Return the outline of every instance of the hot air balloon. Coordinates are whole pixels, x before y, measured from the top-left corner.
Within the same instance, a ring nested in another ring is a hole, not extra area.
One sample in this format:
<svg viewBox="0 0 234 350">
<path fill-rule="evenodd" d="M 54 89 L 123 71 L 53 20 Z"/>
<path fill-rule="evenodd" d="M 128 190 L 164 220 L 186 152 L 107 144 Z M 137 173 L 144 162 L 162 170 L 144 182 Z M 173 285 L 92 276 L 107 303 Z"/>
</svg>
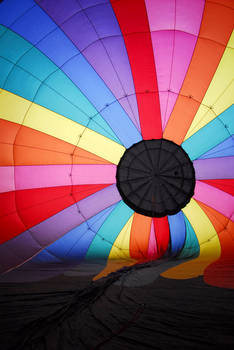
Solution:
<svg viewBox="0 0 234 350">
<path fill-rule="evenodd" d="M 0 4 L 0 188 L 1 217 L 0 222 L 0 263 L 2 278 L 19 273 L 20 269 L 34 267 L 33 279 L 39 278 L 40 266 L 56 266 L 52 273 L 60 273 L 71 266 L 81 269 L 88 265 L 95 274 L 97 279 L 122 267 L 167 257 L 174 259 L 176 265 L 162 272 L 162 276 L 173 279 L 185 279 L 202 275 L 208 284 L 234 288 L 233 268 L 234 236 L 233 215 L 234 211 L 233 188 L 234 141 L 233 72 L 234 53 L 233 16 L 233 1 L 229 0 L 163 0 L 83 0 L 75 1 L 35 0 L 7 0 Z"/>
</svg>

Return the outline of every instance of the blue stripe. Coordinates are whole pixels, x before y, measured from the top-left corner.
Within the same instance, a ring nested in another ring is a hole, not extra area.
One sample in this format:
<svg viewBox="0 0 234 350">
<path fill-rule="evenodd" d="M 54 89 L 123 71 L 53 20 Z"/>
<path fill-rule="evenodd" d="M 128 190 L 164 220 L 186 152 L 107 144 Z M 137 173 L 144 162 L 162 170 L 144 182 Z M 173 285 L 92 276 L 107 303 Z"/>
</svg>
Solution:
<svg viewBox="0 0 234 350">
<path fill-rule="evenodd" d="M 10 26 L 11 29 L 25 38 L 34 45 L 47 35 L 47 33 L 51 32 L 57 28 L 57 26 L 50 17 L 46 15 L 44 11 L 34 2 L 31 2 L 34 6 L 21 17 L 20 16 L 14 24 Z M 15 1 L 15 3 L 17 2 L 19 1 Z"/>
<path fill-rule="evenodd" d="M 79 87 L 81 91 L 94 106 L 97 111 L 92 115 L 100 114 L 106 122 L 105 130 L 108 130 L 108 134 L 102 133 L 104 135 L 123 144 L 127 148 L 133 144 L 142 140 L 141 135 L 134 124 L 116 98 L 96 72 L 79 51 L 69 40 L 47 15 L 41 10 L 39 6 L 36 6 L 18 20 L 12 27 L 16 32 L 36 46 L 49 58 L 62 69 L 75 85 Z M 72 118 L 72 116 L 66 114 L 67 117 Z M 100 129 L 96 128 L 97 132 L 100 132 Z M 39 63 L 36 67 L 40 67 Z"/>
<path fill-rule="evenodd" d="M 176 255 L 180 252 L 183 247 L 185 242 L 186 233 L 186 229 L 183 212 L 182 214 L 181 210 L 180 212 L 174 215 L 168 216 L 169 225 L 170 229 L 171 251 L 171 255 Z"/>
<path fill-rule="evenodd" d="M 11 64 L 11 67 L 8 67 L 8 76 L 3 70 L 1 74 L 0 79 L 2 83 L 1 87 L 24 98 L 34 102 L 85 126 L 99 133 L 120 143 L 120 142 L 104 119 L 98 114 L 96 110 L 77 87 L 70 80 L 66 75 L 43 54 L 37 49 L 16 34 L 8 30 L 0 39 L 0 55 L 5 58 L 6 66 Z M 17 66 L 12 64 L 17 62 Z M 91 119 L 95 115 L 97 116 Z"/>
<path fill-rule="evenodd" d="M 219 116 L 198 131 L 188 139 L 181 144 L 183 148 L 188 154 L 191 160 L 197 159 L 203 154 L 207 152 L 234 134 L 234 105 L 232 105 Z"/>
<path fill-rule="evenodd" d="M 83 260 L 88 249 L 97 232 L 107 218 L 113 210 L 117 204 L 115 204 L 110 207 L 102 211 L 82 224 L 70 231 L 61 238 L 56 241 L 31 260 L 34 262 L 49 262 L 53 261 L 55 262 L 59 259 L 67 262 L 68 263 L 77 263 Z"/>
<path fill-rule="evenodd" d="M 115 97 L 107 87 L 102 79 L 97 75 L 95 71 L 81 54 L 72 59 L 63 66 L 63 70 L 80 89 L 100 113 L 121 141 L 126 148 L 130 147 L 134 143 L 139 142 L 142 138 L 139 132 L 120 104 L 118 102 Z"/>
<path fill-rule="evenodd" d="M 6 0 L 8 1 L 3 1 L 0 5 L 0 23 L 1 23 L 7 26 L 10 26 L 16 19 L 21 17 L 27 10 L 34 6 L 35 6 L 35 2 L 32 0 L 19 0 L 21 1 L 15 0 Z"/>
<path fill-rule="evenodd" d="M 234 156 L 234 137 L 232 136 L 229 137 L 229 138 L 222 142 L 217 146 L 213 148 L 209 151 L 202 155 L 199 159 L 203 159 L 221 157 L 225 157 Z"/>
<path fill-rule="evenodd" d="M 58 258 L 45 249 L 38 254 L 38 255 L 31 259 L 29 263 L 41 264 L 48 263 L 61 263 L 61 259 Z M 26 263 L 27 265 L 27 262 Z"/>
</svg>

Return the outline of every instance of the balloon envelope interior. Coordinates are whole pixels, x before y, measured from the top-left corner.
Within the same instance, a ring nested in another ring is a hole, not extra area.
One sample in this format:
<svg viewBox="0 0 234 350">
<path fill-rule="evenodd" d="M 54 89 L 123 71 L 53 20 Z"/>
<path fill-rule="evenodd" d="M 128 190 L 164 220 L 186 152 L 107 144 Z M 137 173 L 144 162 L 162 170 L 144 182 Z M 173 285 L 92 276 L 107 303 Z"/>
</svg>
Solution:
<svg viewBox="0 0 234 350">
<path fill-rule="evenodd" d="M 99 278 L 123 267 L 156 260 L 164 257 L 173 259 L 174 264 L 162 271 L 162 276 L 173 279 L 185 279 L 203 275 L 206 282 L 213 285 L 234 288 L 234 280 L 229 276 L 233 269 L 234 233 L 233 219 L 234 207 L 234 185 L 233 174 L 234 149 L 233 64 L 234 60 L 233 1 L 176 0 L 122 0 L 56 1 L 10 0 L 0 2 L 0 206 L 0 262 L 1 280 L 34 280 L 52 277 L 58 274 L 90 275 Z"/>
</svg>

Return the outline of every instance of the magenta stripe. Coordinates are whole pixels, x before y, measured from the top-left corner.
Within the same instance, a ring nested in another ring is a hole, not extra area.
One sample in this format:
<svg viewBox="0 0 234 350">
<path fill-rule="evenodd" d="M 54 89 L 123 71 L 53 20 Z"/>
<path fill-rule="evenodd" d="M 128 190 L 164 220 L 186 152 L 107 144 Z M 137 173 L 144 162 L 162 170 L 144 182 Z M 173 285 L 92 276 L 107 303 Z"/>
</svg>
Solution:
<svg viewBox="0 0 234 350">
<path fill-rule="evenodd" d="M 190 62 L 196 41 L 196 37 L 186 33 L 170 31 L 163 31 L 161 32 L 156 32 L 152 33 L 152 39 L 156 63 L 156 70 L 161 74 L 157 74 L 160 99 L 163 127 L 164 129 L 172 111 L 177 98 Z"/>
<path fill-rule="evenodd" d="M 148 258 L 151 259 L 155 258 L 155 257 L 157 254 L 157 245 L 155 235 L 153 220 L 152 219 L 151 225 L 151 229 L 149 241 L 148 252 Z"/>
<path fill-rule="evenodd" d="M 204 0 L 196 1 L 190 0 L 179 0 L 175 1 L 167 0 L 162 1 L 158 0 L 146 0 L 146 5 L 148 14 L 156 66 L 157 75 L 161 109 L 162 125 L 164 129 L 172 111 L 187 71 L 194 49 L 199 31 L 201 21 L 204 7 Z"/>
<path fill-rule="evenodd" d="M 18 265 L 23 263 L 38 253 L 47 246 L 51 244 L 65 234 L 96 214 L 121 200 L 119 193 L 115 185 L 112 185 L 82 200 L 78 204 L 78 208 L 76 204 L 75 204 L 65 209 L 30 229 L 30 231 L 25 231 L 20 235 L 1 245 L 0 246 L 1 266 L 1 270 L 5 271 Z"/>
<path fill-rule="evenodd" d="M 231 218 L 233 214 L 234 210 L 234 197 L 229 194 L 218 189 L 205 183 L 198 181 L 196 181 L 195 191 L 194 198 L 198 200 L 216 210 L 225 216 L 229 218 Z"/>
<path fill-rule="evenodd" d="M 0 169 L 0 193 L 11 191 L 13 191 L 15 190 L 14 177 L 14 167 L 12 166 L 1 166 Z"/>
<path fill-rule="evenodd" d="M 111 184 L 116 183 L 116 165 L 102 164 L 104 165 L 89 165 L 78 164 L 74 165 L 48 165 L 30 166 L 0 167 L 0 178 L 5 180 L 0 183 L 0 191 L 5 192 L 15 190 L 19 190 L 35 188 L 50 187 L 71 185 L 96 184 Z M 14 184 L 14 171 L 15 173 L 15 187 Z"/>
<path fill-rule="evenodd" d="M 196 177 L 197 180 L 216 179 L 230 179 L 234 178 L 234 157 L 220 157 L 222 158 L 217 158 L 203 159 L 195 160 L 193 163 L 195 169 Z"/>
</svg>

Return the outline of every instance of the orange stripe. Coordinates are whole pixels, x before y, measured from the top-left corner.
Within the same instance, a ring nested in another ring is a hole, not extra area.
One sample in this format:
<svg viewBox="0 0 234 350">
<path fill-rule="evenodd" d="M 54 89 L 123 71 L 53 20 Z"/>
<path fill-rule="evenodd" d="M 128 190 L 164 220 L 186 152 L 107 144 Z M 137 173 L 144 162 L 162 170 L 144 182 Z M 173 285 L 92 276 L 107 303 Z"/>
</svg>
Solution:
<svg viewBox="0 0 234 350">
<path fill-rule="evenodd" d="M 121 259 L 123 260 L 108 260 L 106 266 L 99 274 L 95 275 L 93 279 L 94 281 L 107 276 L 111 273 L 123 268 L 124 267 L 130 266 L 136 264 L 136 261 L 134 260 L 125 260 Z"/>
<path fill-rule="evenodd" d="M 234 244 L 234 223 L 228 218 L 214 209 L 197 200 L 196 201 L 202 209 L 205 212 L 209 219 L 212 223 L 219 237 L 219 238 L 221 242 L 224 236 L 229 236 L 233 244 Z M 233 246 L 230 251 L 234 258 L 233 250 L 234 246 Z M 233 226 L 233 230 L 228 231 Z M 228 247 L 227 245 L 226 249 L 230 249 L 229 245 Z M 228 234 L 224 232 L 227 230 Z"/>
<path fill-rule="evenodd" d="M 212 208 L 209 207 L 198 201 L 197 201 L 199 205 L 204 211 L 209 218 L 218 234 L 220 242 L 221 248 L 221 255 L 219 259 L 207 267 L 204 272 L 204 279 L 206 283 L 216 286 L 224 288 L 234 288 L 234 230 L 234 222 L 233 222 Z"/>
<path fill-rule="evenodd" d="M 186 134 L 201 103 L 221 59 L 230 36 L 233 28 L 233 11 L 229 8 L 225 6 L 219 6 L 227 3 L 227 1 L 217 0 L 216 3 L 212 2 L 206 2 L 201 28 L 193 56 L 185 79 L 173 111 L 164 132 L 163 137 L 171 140 L 178 144 L 182 143 Z"/>
<path fill-rule="evenodd" d="M 1 132 L 0 137 L 0 166 L 19 165 L 33 165 L 62 164 L 110 164 L 107 161 L 91 153 L 54 137 L 30 128 L 15 123 L 0 119 L 0 128 Z"/>
<path fill-rule="evenodd" d="M 148 245 L 149 243 L 150 233 L 152 218 L 136 213 L 135 212 L 133 219 L 131 232 L 130 241 L 130 257 L 139 260 L 143 260 L 147 259 L 148 255 Z"/>
</svg>

